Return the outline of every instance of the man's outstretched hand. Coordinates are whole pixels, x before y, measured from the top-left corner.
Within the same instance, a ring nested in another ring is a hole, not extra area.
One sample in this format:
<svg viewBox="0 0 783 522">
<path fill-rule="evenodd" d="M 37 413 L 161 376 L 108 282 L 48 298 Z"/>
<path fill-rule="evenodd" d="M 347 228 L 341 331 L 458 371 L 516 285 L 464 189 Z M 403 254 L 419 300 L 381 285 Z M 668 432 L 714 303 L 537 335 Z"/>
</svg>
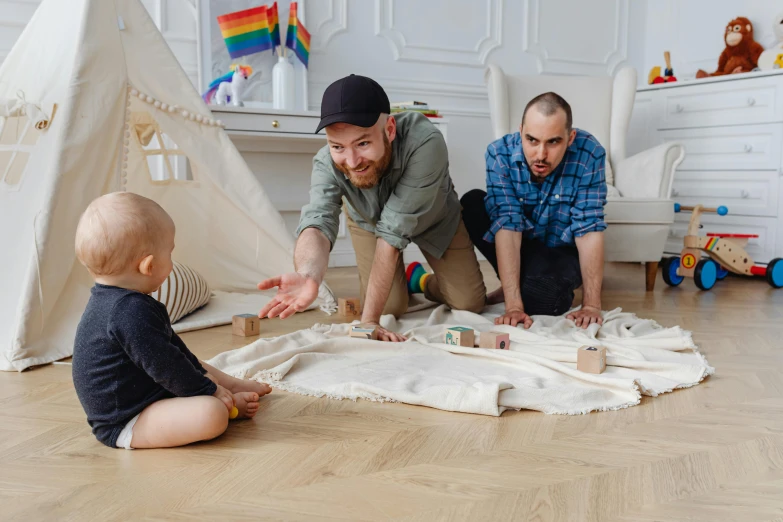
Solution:
<svg viewBox="0 0 783 522">
<path fill-rule="evenodd" d="M 277 295 L 259 312 L 259 318 L 273 318 L 279 316 L 282 320 L 300 311 L 304 310 L 312 304 L 318 296 L 319 285 L 316 280 L 295 272 L 265 280 L 258 284 L 258 290 L 267 290 L 278 287 Z"/>
<path fill-rule="evenodd" d="M 516 309 L 507 309 L 505 313 L 495 319 L 495 325 L 501 325 L 503 324 L 515 327 L 521 324 L 525 329 L 529 329 L 532 326 L 533 322 L 532 318 L 522 310 Z"/>
<path fill-rule="evenodd" d="M 583 306 L 580 310 L 570 313 L 566 318 L 573 321 L 577 327 L 585 329 L 591 324 L 595 323 L 601 325 L 602 325 L 603 321 L 600 308 L 589 306 Z"/>
</svg>

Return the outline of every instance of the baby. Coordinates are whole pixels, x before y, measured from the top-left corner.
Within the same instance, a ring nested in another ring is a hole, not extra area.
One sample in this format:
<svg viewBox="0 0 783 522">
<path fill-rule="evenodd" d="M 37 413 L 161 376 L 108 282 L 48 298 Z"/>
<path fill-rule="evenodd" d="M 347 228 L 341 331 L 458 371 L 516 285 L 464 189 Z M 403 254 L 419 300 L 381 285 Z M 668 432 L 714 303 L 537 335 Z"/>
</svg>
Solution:
<svg viewBox="0 0 783 522">
<path fill-rule="evenodd" d="M 173 330 L 165 306 L 148 295 L 160 287 L 172 270 L 171 254 L 174 248 L 175 226 L 169 215 L 155 202 L 139 195 L 119 192 L 105 195 L 92 202 L 81 217 L 76 234 L 76 255 L 95 280 L 90 299 L 78 327 L 75 340 L 72 371 L 75 388 L 96 439 L 108 446 L 128 449 L 172 447 L 217 437 L 227 429 L 230 412 L 235 405 L 241 418 L 252 418 L 259 410 L 259 397 L 272 391 L 267 385 L 231 377 L 197 359 Z"/>
</svg>

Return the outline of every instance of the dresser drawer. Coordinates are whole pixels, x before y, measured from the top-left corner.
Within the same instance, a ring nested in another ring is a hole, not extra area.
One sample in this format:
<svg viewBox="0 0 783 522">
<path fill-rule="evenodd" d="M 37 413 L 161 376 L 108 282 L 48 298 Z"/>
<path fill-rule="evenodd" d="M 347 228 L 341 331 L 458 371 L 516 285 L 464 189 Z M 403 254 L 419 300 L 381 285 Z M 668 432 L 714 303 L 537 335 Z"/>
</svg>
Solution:
<svg viewBox="0 0 783 522">
<path fill-rule="evenodd" d="M 702 214 L 701 222 L 704 228 L 699 231 L 700 237 L 710 232 L 721 233 L 756 234 L 760 237 L 749 239 L 748 244 L 745 249 L 756 263 L 765 263 L 775 257 L 775 244 L 777 232 L 777 220 L 773 218 L 760 218 L 726 215 L 728 216 L 720 216 L 713 214 Z M 683 239 L 686 234 L 691 213 L 675 214 L 675 223 L 671 226 L 665 247 L 665 253 L 672 255 L 678 255 L 683 247 Z"/>
<path fill-rule="evenodd" d="M 783 124 L 767 124 L 726 127 L 670 130 L 658 132 L 659 143 L 667 143 L 674 142 L 682 144 L 685 148 L 685 158 L 677 170 L 779 170 L 783 137 Z"/>
<path fill-rule="evenodd" d="M 701 85 L 692 84 L 660 91 L 663 104 L 657 128 L 662 129 L 765 123 L 783 120 L 783 77 L 758 78 L 752 82 L 745 80 L 727 81 Z"/>
<path fill-rule="evenodd" d="M 221 119 L 224 123 L 227 131 L 259 132 L 267 132 L 291 134 L 313 134 L 318 125 L 319 120 L 318 116 L 298 116 L 269 113 L 231 112 L 213 111 L 215 117 Z"/>
<path fill-rule="evenodd" d="M 738 172 L 714 171 L 701 172 L 684 171 L 676 174 L 673 184 L 672 199 L 683 205 L 693 206 L 700 204 L 706 207 L 716 207 L 722 205 L 728 207 L 730 215 L 747 216 L 763 216 L 774 217 L 778 215 L 780 175 L 773 171 L 742 171 Z"/>
</svg>

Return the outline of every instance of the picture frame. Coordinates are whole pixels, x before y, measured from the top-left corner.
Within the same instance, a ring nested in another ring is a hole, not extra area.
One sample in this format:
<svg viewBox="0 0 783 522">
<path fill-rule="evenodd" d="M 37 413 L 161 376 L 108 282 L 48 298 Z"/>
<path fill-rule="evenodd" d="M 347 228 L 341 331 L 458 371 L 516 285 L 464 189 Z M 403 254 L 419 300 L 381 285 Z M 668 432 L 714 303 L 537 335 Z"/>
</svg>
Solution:
<svg viewBox="0 0 783 522">
<path fill-rule="evenodd" d="M 233 60 L 230 58 L 216 18 L 224 14 L 265 5 L 271 6 L 274 1 L 250 0 L 196 0 L 198 35 L 199 90 L 202 94 L 214 79 L 228 72 L 232 62 L 252 66 L 253 72 L 243 100 L 244 106 L 248 108 L 271 109 L 273 105 L 272 69 L 279 59 L 277 53 L 271 50 Z M 294 111 L 309 111 L 307 88 L 308 84 L 307 68 L 296 57 L 292 51 L 288 50 L 286 58 L 293 64 L 295 75 L 295 104 Z M 290 0 L 278 0 L 278 7 L 281 41 L 284 45 L 287 30 Z M 297 5 L 297 14 L 302 23 L 306 23 L 306 6 L 304 0 L 298 0 Z"/>
</svg>

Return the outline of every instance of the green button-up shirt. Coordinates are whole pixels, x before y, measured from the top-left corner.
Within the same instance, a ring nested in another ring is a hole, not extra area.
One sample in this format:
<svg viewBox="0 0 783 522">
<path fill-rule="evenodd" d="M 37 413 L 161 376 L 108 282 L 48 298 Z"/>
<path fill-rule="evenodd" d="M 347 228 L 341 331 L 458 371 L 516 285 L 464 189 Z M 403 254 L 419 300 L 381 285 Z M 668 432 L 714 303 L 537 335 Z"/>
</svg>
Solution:
<svg viewBox="0 0 783 522">
<path fill-rule="evenodd" d="M 343 198 L 347 203 L 347 212 L 360 228 L 375 234 L 400 251 L 412 242 L 434 257 L 441 258 L 451 242 L 460 222 L 461 206 L 449 174 L 447 148 L 443 136 L 427 118 L 417 113 L 409 112 L 395 115 L 397 126 L 396 136 L 392 144 L 392 160 L 389 170 L 375 187 L 368 189 L 357 189 L 345 175 L 334 166 L 328 145 L 322 148 L 314 157 L 309 204 L 303 207 L 297 234 L 310 227 L 318 228 L 334 246 L 338 231 L 339 219 Z"/>
</svg>

